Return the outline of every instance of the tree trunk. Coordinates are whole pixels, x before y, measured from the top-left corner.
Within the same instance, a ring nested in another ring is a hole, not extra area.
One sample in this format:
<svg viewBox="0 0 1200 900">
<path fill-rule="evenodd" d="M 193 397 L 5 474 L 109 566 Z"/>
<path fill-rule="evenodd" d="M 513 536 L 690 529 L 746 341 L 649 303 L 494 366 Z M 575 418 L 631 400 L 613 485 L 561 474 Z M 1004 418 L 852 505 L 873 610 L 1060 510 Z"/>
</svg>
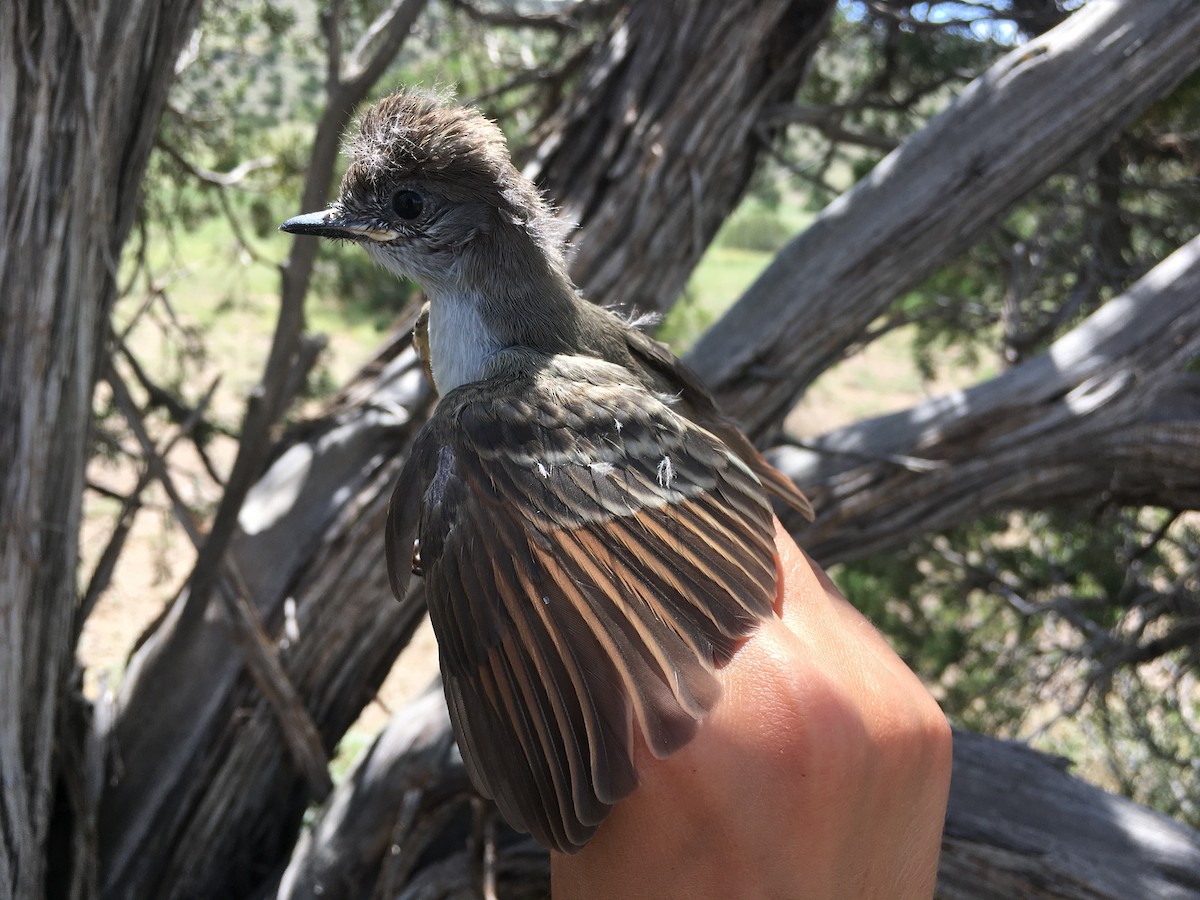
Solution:
<svg viewBox="0 0 1200 900">
<path fill-rule="evenodd" d="M 673 305 L 716 232 L 741 199 L 760 156 L 779 131 L 760 124 L 763 108 L 792 100 L 835 5 L 831 0 L 733 0 L 721 1 L 661 0 L 628 6 L 597 47 L 577 92 L 550 121 L 525 172 L 562 203 L 563 217 L 582 226 L 572 264 L 572 276 L 593 302 L 618 303 L 647 312 L 664 312 Z"/>
<path fill-rule="evenodd" d="M 1197 900 L 1200 896 L 1200 835 L 1166 816 L 1107 793 L 1066 773 L 1067 761 L 1041 754 L 1022 745 L 956 731 L 953 776 L 936 896 L 942 900 L 1010 900 L 1014 897 L 1053 900 Z"/>
<path fill-rule="evenodd" d="M 771 431 L 819 374 L 839 359 L 896 297 L 915 287 L 968 245 L 999 213 L 1090 147 L 1103 147 L 1113 133 L 1200 66 L 1200 3 L 1195 0 L 1094 0 L 1060 26 L 1018 48 L 991 67 L 929 125 L 881 162 L 873 173 L 827 207 L 815 222 L 786 248 L 724 318 L 708 330 L 688 357 L 724 406 L 757 439 Z"/>
<path fill-rule="evenodd" d="M 77 542 L 94 381 L 114 297 L 117 260 L 135 214 L 138 191 L 179 50 L 188 34 L 200 0 L 100 0 L 86 4 L 10 0 L 0 6 L 0 198 L 4 231 L 0 246 L 0 293 L 6 305 L 0 335 L 0 563 L 0 762 L 4 785 L 0 805 L 0 896 L 36 898 L 58 891 L 84 891 L 82 872 L 72 868 L 70 839 L 65 857 L 48 872 L 46 862 L 57 766 L 75 737 L 56 733 L 63 723 L 75 640 Z M 86 819 L 80 795 L 63 797 L 60 807 Z"/>
<path fill-rule="evenodd" d="M 443 787 L 454 783 L 460 791 L 466 786 L 465 770 L 452 759 L 453 738 L 447 708 L 438 685 L 396 715 L 336 791 L 312 829 L 302 834 L 278 889 L 278 900 L 348 900 L 380 894 L 382 879 L 391 878 L 393 889 L 406 882 L 430 843 L 413 840 L 420 819 L 437 818 L 435 810 L 455 793 Z M 433 828 L 422 829 L 430 840 L 438 836 Z"/>
<path fill-rule="evenodd" d="M 826 434 L 802 448 L 784 446 L 773 453 L 775 463 L 809 492 L 818 514 L 811 526 L 792 520 L 809 553 L 826 565 L 902 548 L 920 536 L 972 521 L 999 508 L 1035 508 L 1081 500 L 1200 509 L 1200 374 L 1183 371 L 1200 353 L 1200 240 L 1198 236 L 1161 263 L 1125 294 L 1112 300 L 1042 354 L 983 384 L 924 402 L 908 410 L 860 422 Z"/>
</svg>

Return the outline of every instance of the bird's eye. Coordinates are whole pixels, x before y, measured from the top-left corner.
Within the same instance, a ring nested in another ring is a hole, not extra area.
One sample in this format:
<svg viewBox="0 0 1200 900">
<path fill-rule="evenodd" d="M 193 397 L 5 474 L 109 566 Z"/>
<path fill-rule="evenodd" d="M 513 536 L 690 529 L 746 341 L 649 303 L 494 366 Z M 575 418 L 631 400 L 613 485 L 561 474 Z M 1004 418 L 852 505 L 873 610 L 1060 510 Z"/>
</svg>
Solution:
<svg viewBox="0 0 1200 900">
<path fill-rule="evenodd" d="M 407 220 L 416 219 L 422 213 L 424 202 L 422 195 L 412 189 L 404 189 L 396 192 L 392 198 L 392 207 L 398 217 Z"/>
</svg>

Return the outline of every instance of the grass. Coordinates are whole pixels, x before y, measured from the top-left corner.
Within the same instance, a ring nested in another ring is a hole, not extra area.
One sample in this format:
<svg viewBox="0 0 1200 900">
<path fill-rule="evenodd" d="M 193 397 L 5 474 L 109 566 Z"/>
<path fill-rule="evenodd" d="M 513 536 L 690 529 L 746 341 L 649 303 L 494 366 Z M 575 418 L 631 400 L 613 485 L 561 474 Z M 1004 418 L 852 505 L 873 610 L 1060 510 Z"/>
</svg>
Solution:
<svg viewBox="0 0 1200 900">
<path fill-rule="evenodd" d="M 761 251 L 715 246 L 710 248 L 693 273 L 682 298 L 664 319 L 659 334 L 680 356 L 686 352 L 696 341 L 737 299 L 753 282 L 770 261 L 771 254 Z"/>
<path fill-rule="evenodd" d="M 746 290 L 769 264 L 778 250 L 811 222 L 813 215 L 798 206 L 784 203 L 773 209 L 751 196 L 741 204 L 728 219 L 693 273 L 681 299 L 664 320 L 660 334 L 679 354 L 685 353 L 695 342 Z"/>
</svg>

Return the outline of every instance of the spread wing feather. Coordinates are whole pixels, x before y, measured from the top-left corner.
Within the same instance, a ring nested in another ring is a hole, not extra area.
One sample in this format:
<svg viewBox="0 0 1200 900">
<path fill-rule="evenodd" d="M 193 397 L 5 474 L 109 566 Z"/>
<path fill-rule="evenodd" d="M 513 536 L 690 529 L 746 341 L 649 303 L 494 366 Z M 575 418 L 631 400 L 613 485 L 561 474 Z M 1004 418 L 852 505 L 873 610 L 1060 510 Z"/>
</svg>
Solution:
<svg viewBox="0 0 1200 900">
<path fill-rule="evenodd" d="M 798 511 L 809 520 L 814 519 L 814 511 L 810 501 L 793 481 L 768 462 L 734 423 L 719 410 L 714 399 L 695 373 L 665 345 L 633 328 L 626 331 L 628 349 L 637 362 L 680 393 L 682 399 L 692 410 L 696 419 L 718 436 L 755 472 L 767 491 Z"/>
<path fill-rule="evenodd" d="M 761 483 L 742 460 L 715 435 L 691 423 L 606 363 L 579 372 L 581 366 L 457 389 L 445 398 L 419 438 L 393 497 L 386 542 L 394 589 L 404 592 L 414 536 L 418 536 L 431 616 L 438 638 L 447 700 L 465 764 L 476 787 L 496 801 L 507 820 L 552 847 L 569 852 L 582 847 L 613 804 L 636 788 L 634 724 L 655 756 L 666 757 L 688 742 L 721 693 L 714 671 L 772 608 L 776 576 L 771 512 Z"/>
</svg>

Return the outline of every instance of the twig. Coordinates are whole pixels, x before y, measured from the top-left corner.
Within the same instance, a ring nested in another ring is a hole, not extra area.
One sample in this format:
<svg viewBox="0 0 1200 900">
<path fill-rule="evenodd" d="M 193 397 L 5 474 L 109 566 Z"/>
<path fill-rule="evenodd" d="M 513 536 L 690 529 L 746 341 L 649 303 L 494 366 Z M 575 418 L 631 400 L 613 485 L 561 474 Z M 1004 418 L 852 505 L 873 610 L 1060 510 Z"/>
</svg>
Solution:
<svg viewBox="0 0 1200 900">
<path fill-rule="evenodd" d="M 376 82 L 399 50 L 416 19 L 424 8 L 428 0 L 392 0 L 391 4 L 375 18 L 354 46 L 349 62 L 342 73 L 342 81 L 354 92 L 363 92 Z"/>
<path fill-rule="evenodd" d="M 328 7 L 320 15 L 320 29 L 326 40 L 326 92 L 332 95 L 340 85 L 343 77 L 341 56 L 340 35 L 342 0 L 330 0 Z M 372 33 L 369 27 L 363 38 Z"/>
<path fill-rule="evenodd" d="M 137 513 L 142 506 L 141 497 L 146 488 L 155 477 L 151 465 L 147 461 L 134 488 L 125 498 L 110 491 L 110 495 L 122 500 L 122 508 L 112 535 L 102 553 L 82 598 L 76 616 L 76 635 L 81 630 L 102 594 L 111 582 L 112 576 Z M 207 408 L 221 380 L 218 374 L 191 415 L 181 424 L 177 432 L 155 450 L 155 455 L 163 460 L 181 439 L 188 436 Z M 127 417 L 132 410 L 127 407 L 124 411 Z M 93 486 L 94 490 L 101 491 L 100 486 Z"/>
<path fill-rule="evenodd" d="M 520 13 L 513 10 L 485 10 L 469 0 L 448 0 L 448 5 L 463 12 L 474 21 L 494 27 L 524 27 L 562 32 L 575 31 L 579 26 L 578 13 L 600 4 L 591 4 L 579 2 L 566 7 L 561 12 L 551 13 Z"/>
<path fill-rule="evenodd" d="M 122 502 L 128 500 L 129 496 L 99 483 L 88 477 L 85 484 L 86 488 L 106 498 Z"/>
<path fill-rule="evenodd" d="M 852 450 L 844 448 L 829 447 L 803 440 L 789 437 L 787 444 L 816 453 L 829 456 L 838 456 L 876 463 L 888 463 L 916 473 L 923 473 L 943 469 L 951 464 L 945 460 L 930 459 L 898 454 L 876 453 L 866 450 Z"/>
<path fill-rule="evenodd" d="M 225 579 L 215 577 L 214 582 L 231 626 L 231 634 L 246 659 L 250 673 L 274 712 L 292 757 L 318 801 L 324 799 L 333 788 L 328 772 L 328 760 L 319 732 L 298 692 L 280 663 L 273 643 L 267 635 L 240 571 L 228 559 L 221 567 L 232 582 L 232 588 Z M 201 551 L 204 541 L 178 491 L 162 457 L 156 451 L 146 431 L 124 381 L 110 365 L 105 373 L 119 407 L 125 415 L 146 456 L 147 468 L 162 485 L 172 503 L 176 518 L 195 547 Z"/>
<path fill-rule="evenodd" d="M 1001 13 L 993 7 L 982 4 L 973 4 L 974 8 L 978 8 L 987 14 L 972 18 L 950 18 L 934 21 L 918 17 L 909 12 L 890 8 L 877 0 L 867 0 L 867 6 L 874 15 L 881 19 L 916 30 L 937 30 L 970 28 L 977 23 L 993 21 L 997 19 L 1004 20 L 1014 20 L 1019 17 L 1009 12 Z"/>
<path fill-rule="evenodd" d="M 495 807 L 493 803 L 480 796 L 472 796 L 471 803 L 473 824 L 470 848 L 472 881 L 482 900 L 497 900 L 496 883 Z"/>
<path fill-rule="evenodd" d="M 172 393 L 151 380 L 123 340 L 118 338 L 116 345 L 142 388 L 148 393 L 148 406 L 160 406 L 166 409 L 170 419 L 177 423 L 189 421 L 195 412 Z M 224 482 L 209 456 L 206 441 L 213 432 L 231 438 L 236 437 L 226 428 L 201 418 L 188 430 L 188 436 L 209 477 L 219 486 Z"/>
<path fill-rule="evenodd" d="M 843 124 L 843 117 L 850 107 L 797 104 L 775 105 L 765 110 L 760 120 L 767 126 L 774 127 L 791 124 L 805 125 L 816 129 L 832 141 L 839 143 L 849 143 L 880 151 L 886 154 L 897 148 L 902 141 L 892 136 L 872 132 L 856 131 Z"/>
<path fill-rule="evenodd" d="M 166 141 L 158 139 L 155 146 L 164 152 L 190 175 L 203 183 L 222 190 L 236 186 L 250 174 L 261 169 L 272 167 L 276 164 L 276 158 L 272 156 L 257 157 L 243 162 L 227 172 L 218 172 L 189 161 L 180 151 Z"/>
<path fill-rule="evenodd" d="M 272 157 L 262 157 L 246 161 L 226 173 L 220 173 L 206 169 L 188 161 L 179 151 L 160 138 L 155 144 L 202 185 L 215 189 L 222 213 L 239 247 L 254 261 L 261 262 L 263 258 L 257 252 L 242 228 L 239 218 L 231 207 L 227 193 L 229 188 L 236 185 L 252 172 L 273 165 L 276 160 Z"/>
</svg>

